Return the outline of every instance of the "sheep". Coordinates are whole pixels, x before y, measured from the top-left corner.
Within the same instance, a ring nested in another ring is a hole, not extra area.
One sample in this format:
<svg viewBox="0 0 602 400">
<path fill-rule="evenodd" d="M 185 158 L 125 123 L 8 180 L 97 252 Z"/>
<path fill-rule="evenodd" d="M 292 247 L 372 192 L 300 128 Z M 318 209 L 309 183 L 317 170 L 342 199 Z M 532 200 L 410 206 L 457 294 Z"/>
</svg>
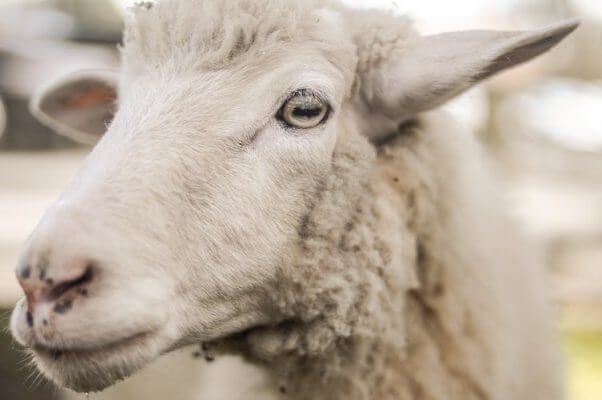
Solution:
<svg viewBox="0 0 602 400">
<path fill-rule="evenodd" d="M 11 329 L 18 342 L 30 349 L 40 370 L 56 383 L 81 392 L 101 390 L 141 369 L 165 352 L 202 342 L 204 353 L 237 355 L 266 373 L 273 398 L 325 400 L 341 399 L 552 400 L 562 398 L 562 364 L 543 272 L 511 218 L 507 217 L 488 161 L 475 139 L 440 110 L 440 106 L 480 81 L 550 50 L 579 25 L 574 19 L 529 32 L 466 31 L 420 37 L 409 19 L 385 11 L 349 9 L 334 1 L 250 0 L 164 0 L 138 7 L 125 30 L 121 71 L 86 71 L 52 83 L 35 95 L 31 109 L 42 122 L 67 135 L 96 145 L 71 184 L 43 218 L 27 242 L 15 272 L 25 293 L 11 317 Z"/>
</svg>

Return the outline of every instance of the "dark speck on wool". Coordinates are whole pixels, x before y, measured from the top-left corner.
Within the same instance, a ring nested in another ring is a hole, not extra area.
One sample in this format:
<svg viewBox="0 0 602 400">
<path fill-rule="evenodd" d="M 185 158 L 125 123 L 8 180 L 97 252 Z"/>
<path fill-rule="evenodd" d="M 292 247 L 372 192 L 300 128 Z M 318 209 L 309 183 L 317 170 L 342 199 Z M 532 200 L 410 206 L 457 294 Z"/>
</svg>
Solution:
<svg viewBox="0 0 602 400">
<path fill-rule="evenodd" d="M 68 312 L 72 307 L 72 300 L 68 299 L 60 303 L 57 303 L 54 308 L 54 311 L 59 314 L 64 314 Z"/>
</svg>

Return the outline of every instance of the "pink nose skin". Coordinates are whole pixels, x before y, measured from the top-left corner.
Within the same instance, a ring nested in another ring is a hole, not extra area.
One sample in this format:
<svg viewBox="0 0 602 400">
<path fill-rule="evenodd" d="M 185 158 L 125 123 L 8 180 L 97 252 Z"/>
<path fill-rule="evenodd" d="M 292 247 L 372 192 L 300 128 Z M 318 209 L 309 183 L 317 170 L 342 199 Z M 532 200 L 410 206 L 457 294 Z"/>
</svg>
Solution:
<svg viewBox="0 0 602 400">
<path fill-rule="evenodd" d="M 17 278 L 26 296 L 28 311 L 26 315 L 27 322 L 30 327 L 33 327 L 33 314 L 38 305 L 44 303 L 54 303 L 53 310 L 57 313 L 62 314 L 68 312 L 72 306 L 73 298 L 78 294 L 85 296 L 87 295 L 86 285 L 91 282 L 93 278 L 93 268 L 91 263 L 87 262 L 77 262 L 72 264 L 65 268 L 58 270 L 46 265 L 41 265 L 34 269 L 29 265 L 24 265 L 17 269 Z"/>
</svg>

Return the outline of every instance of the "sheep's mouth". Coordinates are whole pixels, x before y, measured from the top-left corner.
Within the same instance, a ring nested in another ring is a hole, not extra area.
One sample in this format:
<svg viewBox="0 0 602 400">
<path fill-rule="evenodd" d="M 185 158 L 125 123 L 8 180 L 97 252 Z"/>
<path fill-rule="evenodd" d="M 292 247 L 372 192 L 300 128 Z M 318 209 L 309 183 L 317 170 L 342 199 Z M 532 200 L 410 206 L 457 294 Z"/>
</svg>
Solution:
<svg viewBox="0 0 602 400">
<path fill-rule="evenodd" d="M 130 376 L 155 359 L 161 354 L 161 332 L 155 330 L 142 332 L 105 343 L 100 343 L 96 346 L 60 346 L 54 347 L 37 344 L 31 348 L 35 362 L 43 374 L 60 386 L 66 387 L 78 392 L 95 392 L 100 391 Z"/>
<path fill-rule="evenodd" d="M 58 347 L 54 348 L 48 347 L 41 345 L 34 346 L 32 349 L 35 354 L 43 359 L 55 362 L 59 362 L 67 360 L 80 359 L 91 359 L 104 356 L 108 354 L 115 354 L 136 347 L 143 346 L 152 334 L 152 332 L 141 332 L 112 342 L 94 347 L 82 348 L 73 347 L 65 348 Z"/>
</svg>

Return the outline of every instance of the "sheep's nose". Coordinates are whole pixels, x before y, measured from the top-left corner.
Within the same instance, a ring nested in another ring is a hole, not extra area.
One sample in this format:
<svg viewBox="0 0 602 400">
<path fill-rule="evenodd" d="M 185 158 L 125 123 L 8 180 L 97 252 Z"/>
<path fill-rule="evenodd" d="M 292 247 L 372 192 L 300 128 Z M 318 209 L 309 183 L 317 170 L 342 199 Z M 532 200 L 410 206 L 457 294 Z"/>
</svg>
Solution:
<svg viewBox="0 0 602 400">
<path fill-rule="evenodd" d="M 85 287 L 93 278 L 93 270 L 92 263 L 88 262 L 78 261 L 70 264 L 61 268 L 54 268 L 50 265 L 45 265 L 34 268 L 29 265 L 21 265 L 16 271 L 18 280 L 25 294 L 27 300 L 29 315 L 34 311 L 37 305 L 47 302 L 54 302 L 77 292 L 81 294 L 85 294 Z M 55 311 L 60 311 L 60 307 L 66 302 L 57 302 L 55 306 Z"/>
</svg>

